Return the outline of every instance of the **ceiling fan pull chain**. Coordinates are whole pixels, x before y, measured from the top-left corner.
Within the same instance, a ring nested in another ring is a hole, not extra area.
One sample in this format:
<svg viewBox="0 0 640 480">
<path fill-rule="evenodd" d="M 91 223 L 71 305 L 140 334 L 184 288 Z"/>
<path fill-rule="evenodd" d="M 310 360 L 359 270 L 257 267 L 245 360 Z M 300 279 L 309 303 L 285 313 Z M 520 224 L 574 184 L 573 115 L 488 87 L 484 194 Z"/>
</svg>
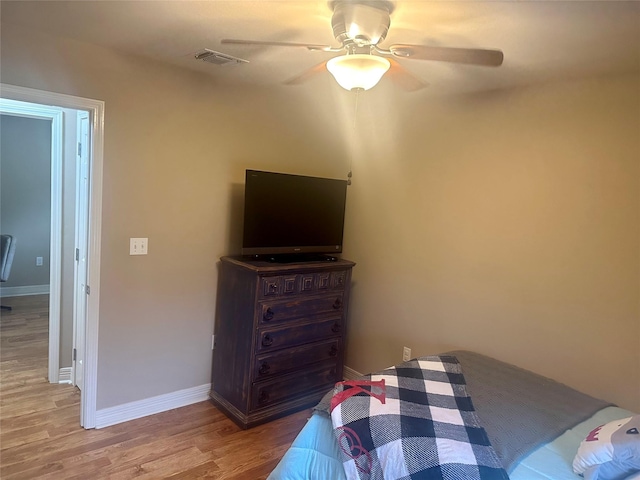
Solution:
<svg viewBox="0 0 640 480">
<path fill-rule="evenodd" d="M 354 138 L 357 131 L 357 122 L 358 106 L 359 94 L 361 89 L 355 89 L 355 100 L 354 111 L 353 124 L 353 128 Z M 353 154 L 353 149 L 351 149 L 349 168 L 349 171 L 347 175 L 347 184 L 351 186 L 352 180 L 352 176 Z"/>
<path fill-rule="evenodd" d="M 354 133 L 355 133 L 357 126 L 358 103 L 359 97 L 359 93 L 361 89 L 355 89 L 355 101 L 354 110 L 353 127 Z"/>
</svg>

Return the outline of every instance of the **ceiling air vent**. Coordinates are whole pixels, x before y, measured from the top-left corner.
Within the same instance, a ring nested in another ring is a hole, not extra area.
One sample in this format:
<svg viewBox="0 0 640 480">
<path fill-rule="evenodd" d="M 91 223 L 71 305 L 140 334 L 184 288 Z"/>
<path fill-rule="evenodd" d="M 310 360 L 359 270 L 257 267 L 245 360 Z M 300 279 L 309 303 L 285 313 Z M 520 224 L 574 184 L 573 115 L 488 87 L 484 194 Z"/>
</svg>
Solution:
<svg viewBox="0 0 640 480">
<path fill-rule="evenodd" d="M 249 61 L 244 59 L 239 58 L 226 54 L 208 49 L 204 49 L 195 53 L 195 58 L 202 61 L 218 65 L 249 63 Z"/>
</svg>

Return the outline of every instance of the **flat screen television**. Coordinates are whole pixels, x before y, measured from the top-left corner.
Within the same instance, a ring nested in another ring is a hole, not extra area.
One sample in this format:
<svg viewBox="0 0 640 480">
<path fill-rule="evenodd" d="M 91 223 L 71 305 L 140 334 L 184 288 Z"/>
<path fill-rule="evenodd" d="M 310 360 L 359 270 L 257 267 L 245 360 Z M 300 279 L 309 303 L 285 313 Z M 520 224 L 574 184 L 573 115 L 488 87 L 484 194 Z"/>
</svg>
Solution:
<svg viewBox="0 0 640 480">
<path fill-rule="evenodd" d="M 327 258 L 332 259 L 332 254 L 342 253 L 342 246 L 347 186 L 347 180 L 323 178 L 253 170 L 246 170 L 244 220 L 242 255 L 259 258 L 264 257 L 277 261 L 286 261 L 316 256 L 320 259 L 321 254 L 329 254 Z"/>
</svg>

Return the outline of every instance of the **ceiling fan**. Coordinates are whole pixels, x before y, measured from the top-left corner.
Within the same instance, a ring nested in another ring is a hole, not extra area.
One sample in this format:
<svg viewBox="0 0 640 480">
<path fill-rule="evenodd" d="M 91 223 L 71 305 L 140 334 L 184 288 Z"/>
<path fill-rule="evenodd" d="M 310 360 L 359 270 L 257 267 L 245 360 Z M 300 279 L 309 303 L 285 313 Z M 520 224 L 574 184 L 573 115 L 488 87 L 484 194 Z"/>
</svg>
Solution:
<svg viewBox="0 0 640 480">
<path fill-rule="evenodd" d="M 441 47 L 407 44 L 393 44 L 384 49 L 380 45 L 386 37 L 390 26 L 390 16 L 394 8 L 393 2 L 385 0 L 333 0 L 328 3 L 333 12 L 331 23 L 334 36 L 341 46 L 334 47 L 330 45 L 234 39 L 223 39 L 220 43 L 227 44 L 293 47 L 302 47 L 311 51 L 342 52 L 344 54 L 317 65 L 288 81 L 287 84 L 300 84 L 326 69 L 330 71 L 338 83 L 347 90 L 369 89 L 376 85 L 383 75 L 388 71 L 393 80 L 406 90 L 411 91 L 425 87 L 426 83 L 411 74 L 398 63 L 394 58 L 437 61 L 493 67 L 501 66 L 504 57 L 502 51 L 498 50 Z"/>
</svg>

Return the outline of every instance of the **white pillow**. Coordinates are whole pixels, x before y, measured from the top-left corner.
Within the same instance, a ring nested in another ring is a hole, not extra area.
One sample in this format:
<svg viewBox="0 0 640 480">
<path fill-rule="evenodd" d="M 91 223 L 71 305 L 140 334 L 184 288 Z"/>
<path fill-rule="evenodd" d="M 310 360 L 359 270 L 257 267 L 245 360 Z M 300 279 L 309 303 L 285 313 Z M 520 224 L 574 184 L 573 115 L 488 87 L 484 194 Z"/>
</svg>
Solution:
<svg viewBox="0 0 640 480">
<path fill-rule="evenodd" d="M 573 462 L 573 469 L 576 474 L 583 475 L 586 480 L 621 480 L 629 478 L 637 478 L 634 474 L 640 474 L 640 414 L 605 424 L 591 431 L 586 439 L 582 441 Z"/>
</svg>

